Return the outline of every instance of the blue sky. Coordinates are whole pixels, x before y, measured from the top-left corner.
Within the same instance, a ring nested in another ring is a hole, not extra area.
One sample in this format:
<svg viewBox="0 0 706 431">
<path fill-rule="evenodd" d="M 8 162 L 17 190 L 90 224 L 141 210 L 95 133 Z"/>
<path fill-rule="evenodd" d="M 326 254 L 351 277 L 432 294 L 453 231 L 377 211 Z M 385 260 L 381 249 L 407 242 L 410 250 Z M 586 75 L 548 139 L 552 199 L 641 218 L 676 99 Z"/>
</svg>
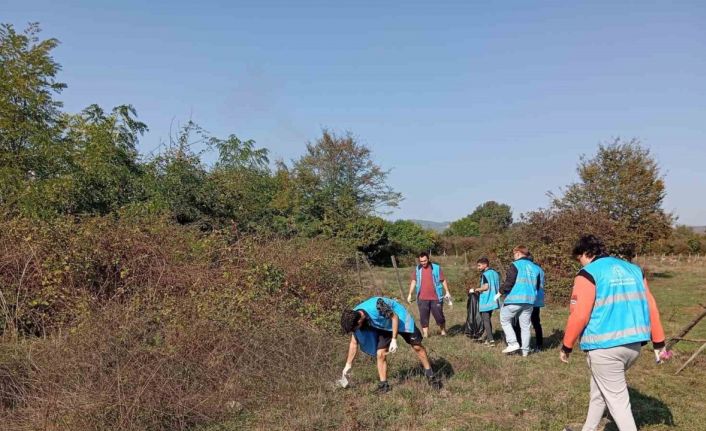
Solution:
<svg viewBox="0 0 706 431">
<path fill-rule="evenodd" d="M 28 21 L 39 21 L 46 37 L 57 37 L 63 44 L 53 53 L 64 68 L 59 78 L 69 86 L 60 97 L 68 111 L 77 111 L 94 102 L 106 107 L 131 102 L 152 131 L 141 141 L 141 151 L 148 154 L 169 138 L 170 126 L 192 119 L 217 137 L 234 133 L 270 150 L 273 159 L 292 160 L 303 153 L 306 142 L 315 140 L 323 127 L 340 132 L 349 130 L 373 150 L 373 156 L 383 167 L 392 169 L 388 182 L 406 198 L 388 218 L 417 218 L 441 221 L 458 219 L 490 199 L 510 204 L 517 214 L 548 205 L 546 194 L 576 180 L 575 170 L 580 154 L 594 154 L 598 143 L 617 137 L 638 137 L 654 153 L 667 179 L 666 209 L 677 214 L 681 223 L 706 226 L 706 11 L 706 2 L 506 2 L 238 1 L 64 1 L 0 0 L 0 22 L 10 22 L 20 29 Z"/>
</svg>

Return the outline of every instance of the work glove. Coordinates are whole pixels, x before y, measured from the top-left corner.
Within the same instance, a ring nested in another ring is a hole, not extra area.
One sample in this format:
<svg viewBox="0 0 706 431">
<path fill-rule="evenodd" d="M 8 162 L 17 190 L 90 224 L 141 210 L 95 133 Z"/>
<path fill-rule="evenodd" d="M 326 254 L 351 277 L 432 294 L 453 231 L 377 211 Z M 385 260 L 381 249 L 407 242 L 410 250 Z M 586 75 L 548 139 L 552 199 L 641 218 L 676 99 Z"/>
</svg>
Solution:
<svg viewBox="0 0 706 431">
<path fill-rule="evenodd" d="M 666 351 L 666 347 L 665 347 L 658 349 L 654 349 L 655 359 L 658 364 L 664 361 L 668 360 L 672 358 L 672 352 L 667 350 Z"/>
<path fill-rule="evenodd" d="M 342 376 L 346 377 L 349 374 L 352 367 L 352 364 L 348 363 L 346 363 L 344 368 L 342 372 Z"/>
<path fill-rule="evenodd" d="M 476 289 L 472 288 L 470 289 L 469 290 L 469 294 L 472 294 L 476 291 L 474 290 Z"/>
<path fill-rule="evenodd" d="M 347 388 L 349 385 L 348 377 L 347 375 L 350 371 L 352 366 L 350 363 L 346 363 L 346 364 L 343 370 L 341 378 L 337 382 L 338 385 L 343 388 Z"/>
<path fill-rule="evenodd" d="M 389 353 L 393 353 L 396 352 L 398 347 L 396 339 L 392 339 L 388 350 Z"/>
</svg>

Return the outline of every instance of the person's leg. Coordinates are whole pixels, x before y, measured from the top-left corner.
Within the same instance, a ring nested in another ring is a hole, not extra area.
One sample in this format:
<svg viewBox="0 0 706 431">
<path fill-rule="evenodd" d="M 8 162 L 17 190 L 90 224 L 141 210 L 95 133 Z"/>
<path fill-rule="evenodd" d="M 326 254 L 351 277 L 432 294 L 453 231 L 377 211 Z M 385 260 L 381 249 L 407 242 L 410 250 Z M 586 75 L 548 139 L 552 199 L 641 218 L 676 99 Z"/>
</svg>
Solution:
<svg viewBox="0 0 706 431">
<path fill-rule="evenodd" d="M 519 311 L 519 307 L 514 304 L 509 304 L 507 305 L 503 305 L 500 312 L 500 323 L 504 333 L 508 348 L 515 348 L 519 347 L 514 331 L 512 327 L 512 320 L 515 314 Z"/>
<path fill-rule="evenodd" d="M 594 378 L 591 375 L 590 382 L 590 397 L 589 406 L 586 419 L 582 429 L 582 431 L 597 431 L 601 420 L 604 414 L 606 406 L 605 402 L 598 386 Z M 587 354 L 587 359 L 590 368 L 590 361 Z"/>
<path fill-rule="evenodd" d="M 531 316 L 531 324 L 534 329 L 536 338 L 536 345 L 537 349 L 542 350 L 543 348 L 543 330 L 541 324 L 540 313 L 541 307 L 534 307 Z"/>
<path fill-rule="evenodd" d="M 517 314 L 513 317 L 512 321 L 512 325 L 518 344 L 521 345 L 522 343 L 521 331 L 519 321 L 519 314 Z"/>
<path fill-rule="evenodd" d="M 428 332 L 430 312 L 430 305 L 432 301 L 422 300 L 417 299 L 418 305 L 420 318 L 420 322 L 422 327 L 422 331 L 424 338 L 428 338 Z"/>
<path fill-rule="evenodd" d="M 443 303 L 436 301 L 430 301 L 430 310 L 437 324 L 440 328 L 441 335 L 446 335 L 445 326 L 446 320 L 443 311 Z"/>
<path fill-rule="evenodd" d="M 523 357 L 529 354 L 530 336 L 531 318 L 533 306 L 529 304 L 521 305 L 521 310 L 519 316 L 520 325 L 521 331 L 521 343 Z"/>
<path fill-rule="evenodd" d="M 625 374 L 626 370 L 635 362 L 639 355 L 640 346 L 638 342 L 625 346 L 620 346 L 607 349 L 597 349 L 588 352 L 591 371 L 594 380 L 616 425 L 620 431 L 636 431 L 637 429 L 632 413 L 628 389 Z"/>
<path fill-rule="evenodd" d="M 380 382 L 387 382 L 387 363 L 386 358 L 388 350 L 387 348 L 383 349 L 377 349 L 377 368 Z"/>
<path fill-rule="evenodd" d="M 481 312 L 481 316 L 483 324 L 487 342 L 494 342 L 492 330 L 492 322 L 491 324 L 492 311 L 487 311 L 489 312 Z"/>
</svg>

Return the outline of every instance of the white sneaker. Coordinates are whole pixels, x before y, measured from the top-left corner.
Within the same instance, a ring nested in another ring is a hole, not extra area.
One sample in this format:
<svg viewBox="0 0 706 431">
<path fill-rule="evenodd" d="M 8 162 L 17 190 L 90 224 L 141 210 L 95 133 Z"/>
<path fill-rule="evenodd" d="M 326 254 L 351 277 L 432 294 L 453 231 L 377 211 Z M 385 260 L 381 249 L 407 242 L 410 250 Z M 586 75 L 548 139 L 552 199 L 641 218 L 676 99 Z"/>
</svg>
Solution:
<svg viewBox="0 0 706 431">
<path fill-rule="evenodd" d="M 522 357 L 528 357 L 530 353 L 529 351 L 523 351 L 522 353 Z"/>
<path fill-rule="evenodd" d="M 507 354 L 515 352 L 521 348 L 519 345 L 512 346 L 508 345 L 504 350 L 503 348 L 502 353 Z"/>
</svg>

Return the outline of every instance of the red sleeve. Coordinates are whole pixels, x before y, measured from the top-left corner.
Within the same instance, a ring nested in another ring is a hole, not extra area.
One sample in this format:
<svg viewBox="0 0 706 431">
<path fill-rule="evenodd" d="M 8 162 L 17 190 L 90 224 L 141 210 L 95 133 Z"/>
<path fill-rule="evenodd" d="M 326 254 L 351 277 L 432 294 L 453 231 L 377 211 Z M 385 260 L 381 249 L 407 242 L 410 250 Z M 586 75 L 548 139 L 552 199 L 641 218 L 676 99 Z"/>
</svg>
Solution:
<svg viewBox="0 0 706 431">
<path fill-rule="evenodd" d="M 571 298 L 570 313 L 566 326 L 563 344 L 564 349 L 570 351 L 589 322 L 591 313 L 595 302 L 596 288 L 594 284 L 584 276 L 577 276 L 574 281 L 574 285 Z"/>
<path fill-rule="evenodd" d="M 646 279 L 643 279 L 643 283 L 646 290 L 650 316 L 651 328 L 651 339 L 656 348 L 662 347 L 665 340 L 665 336 L 658 308 L 654 297 L 649 289 L 648 284 Z"/>
</svg>

